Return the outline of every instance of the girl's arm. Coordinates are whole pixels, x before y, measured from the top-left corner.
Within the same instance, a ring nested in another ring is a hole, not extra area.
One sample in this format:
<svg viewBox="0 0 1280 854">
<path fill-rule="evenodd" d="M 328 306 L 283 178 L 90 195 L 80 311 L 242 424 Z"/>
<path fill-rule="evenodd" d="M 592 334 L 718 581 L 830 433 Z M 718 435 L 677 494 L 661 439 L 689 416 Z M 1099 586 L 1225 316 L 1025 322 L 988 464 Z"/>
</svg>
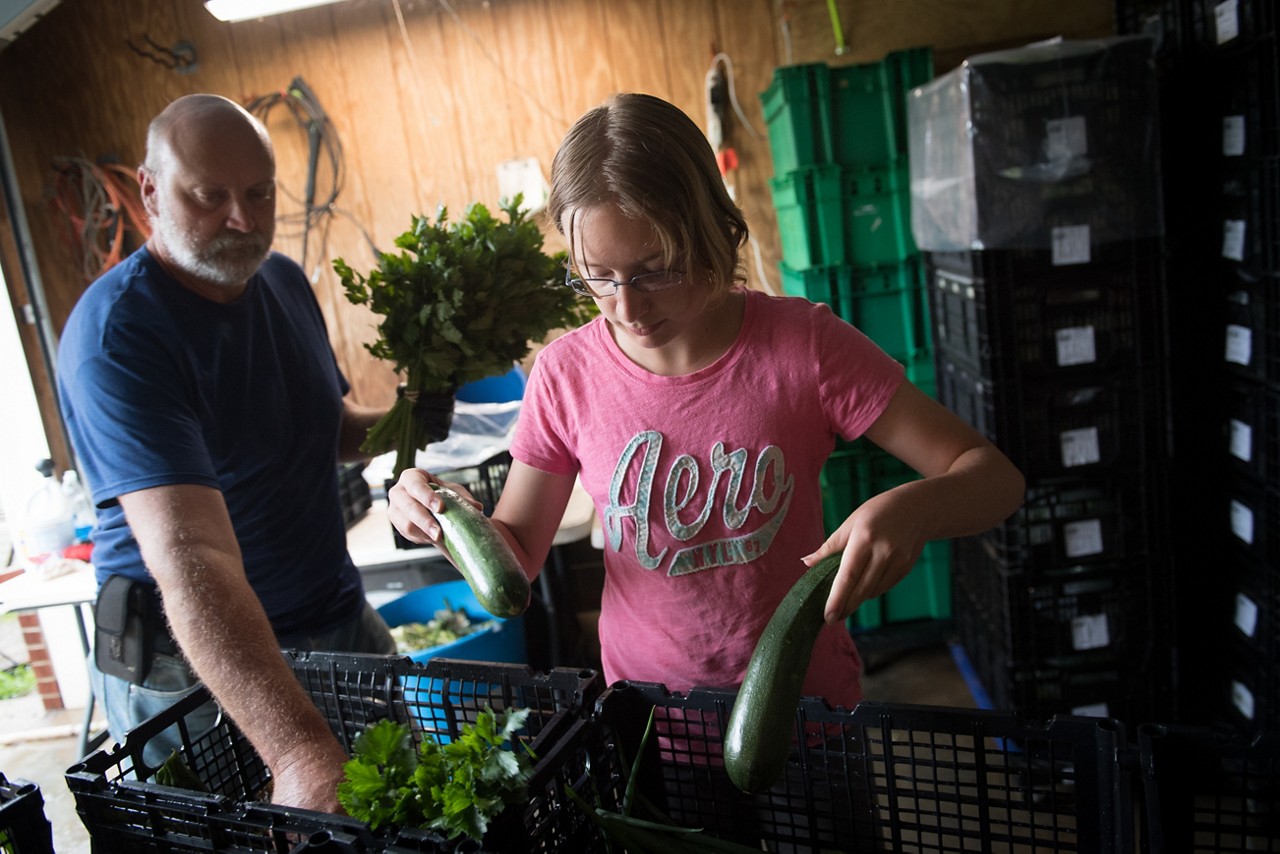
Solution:
<svg viewBox="0 0 1280 854">
<path fill-rule="evenodd" d="M 979 432 L 909 382 L 904 382 L 879 418 L 864 436 L 924 476 L 866 499 L 817 550 L 804 559 L 809 566 L 832 552 L 844 552 L 825 612 L 828 622 L 840 622 L 864 602 L 888 591 L 908 573 L 929 540 L 965 536 L 985 531 L 1007 518 L 1022 505 L 1026 481 L 1009 459 Z"/>
</svg>

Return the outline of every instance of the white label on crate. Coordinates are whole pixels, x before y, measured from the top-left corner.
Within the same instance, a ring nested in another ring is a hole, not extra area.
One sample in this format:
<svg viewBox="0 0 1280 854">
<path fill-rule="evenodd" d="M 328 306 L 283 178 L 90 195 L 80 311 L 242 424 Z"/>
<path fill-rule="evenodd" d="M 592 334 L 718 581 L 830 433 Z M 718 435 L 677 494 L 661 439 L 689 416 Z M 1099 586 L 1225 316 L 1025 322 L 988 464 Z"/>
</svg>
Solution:
<svg viewBox="0 0 1280 854">
<path fill-rule="evenodd" d="M 1250 545 L 1254 544 L 1254 512 L 1249 506 L 1238 500 L 1232 499 L 1230 503 L 1230 522 L 1232 533 L 1245 543 Z"/>
<path fill-rule="evenodd" d="M 1254 698 L 1252 692 L 1243 684 L 1233 679 L 1231 686 L 1231 697 L 1232 703 L 1246 719 L 1253 720 L 1255 712 L 1254 705 Z"/>
<path fill-rule="evenodd" d="M 1082 225 L 1054 227 L 1051 232 L 1052 252 L 1051 264 L 1055 266 L 1060 266 L 1090 263 L 1091 258 L 1090 225 Z"/>
<path fill-rule="evenodd" d="M 1229 448 L 1232 455 L 1245 462 L 1252 462 L 1252 430 L 1251 426 L 1237 419 L 1231 419 L 1229 423 Z"/>
<path fill-rule="evenodd" d="M 1048 120 L 1045 125 L 1046 143 L 1046 157 L 1051 162 L 1061 160 L 1069 161 L 1088 154 L 1088 145 L 1086 120 L 1084 116 L 1070 116 L 1068 117 Z"/>
<path fill-rule="evenodd" d="M 1069 523 L 1064 526 L 1065 550 L 1067 556 L 1073 558 L 1099 554 L 1103 552 L 1103 539 L 1100 519 L 1089 519 Z"/>
<path fill-rule="evenodd" d="M 1072 619 L 1072 630 L 1073 648 L 1078 651 L 1102 648 L 1110 645 L 1108 622 L 1105 614 L 1079 616 Z"/>
<path fill-rule="evenodd" d="M 1226 220 L 1224 224 L 1223 232 L 1222 257 L 1239 262 L 1244 260 L 1244 252 L 1246 232 L 1246 223 L 1242 220 Z"/>
<path fill-rule="evenodd" d="M 1236 597 L 1235 624 L 1246 637 L 1254 637 L 1257 627 L 1258 605 L 1243 593 L 1238 593 Z"/>
<path fill-rule="evenodd" d="M 1098 432 L 1096 426 L 1065 431 L 1060 436 L 1062 459 L 1064 467 L 1073 467 L 1098 463 L 1101 459 Z"/>
<path fill-rule="evenodd" d="M 1059 366 L 1068 366 L 1094 363 L 1097 359 L 1094 327 L 1089 326 L 1058 329 L 1056 333 L 1057 359 Z"/>
<path fill-rule="evenodd" d="M 1245 155 L 1246 135 L 1246 124 L 1244 115 L 1232 115 L 1223 117 L 1223 131 L 1222 152 L 1223 156 L 1232 157 Z"/>
<path fill-rule="evenodd" d="M 1109 717 L 1109 707 L 1105 702 L 1101 702 L 1074 707 L 1070 710 L 1073 715 L 1088 717 L 1098 717 L 1102 718 Z"/>
<path fill-rule="evenodd" d="M 1238 37 L 1239 29 L 1238 0 L 1226 0 L 1215 6 L 1215 27 L 1217 44 L 1221 45 Z"/>
<path fill-rule="evenodd" d="M 1249 328 L 1234 324 L 1228 324 L 1226 332 L 1226 346 L 1225 357 L 1227 362 L 1245 366 L 1250 364 L 1252 356 L 1251 350 L 1252 332 Z"/>
</svg>

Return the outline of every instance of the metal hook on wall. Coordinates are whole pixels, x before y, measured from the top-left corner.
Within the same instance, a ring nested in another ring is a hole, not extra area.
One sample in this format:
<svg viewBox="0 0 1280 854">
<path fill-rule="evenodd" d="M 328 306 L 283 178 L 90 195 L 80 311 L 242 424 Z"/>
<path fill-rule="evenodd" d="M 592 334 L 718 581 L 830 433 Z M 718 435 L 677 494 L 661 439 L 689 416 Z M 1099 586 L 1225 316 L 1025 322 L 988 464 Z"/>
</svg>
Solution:
<svg viewBox="0 0 1280 854">
<path fill-rule="evenodd" d="M 135 53 L 181 74 L 193 73 L 198 68 L 196 49 L 192 43 L 184 40 L 176 42 L 172 48 L 163 46 L 144 33 L 142 37 L 150 49 L 144 48 L 134 43 L 132 37 L 125 40 L 126 45 Z"/>
</svg>

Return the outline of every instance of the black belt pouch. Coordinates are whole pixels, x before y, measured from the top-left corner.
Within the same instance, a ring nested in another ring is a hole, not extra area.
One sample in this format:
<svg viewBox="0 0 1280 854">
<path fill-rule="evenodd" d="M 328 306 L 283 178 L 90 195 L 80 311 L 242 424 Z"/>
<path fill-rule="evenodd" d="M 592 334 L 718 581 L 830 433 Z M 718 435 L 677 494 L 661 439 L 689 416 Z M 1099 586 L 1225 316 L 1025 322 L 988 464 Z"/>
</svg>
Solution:
<svg viewBox="0 0 1280 854">
<path fill-rule="evenodd" d="M 154 651 L 155 626 L 159 616 L 154 589 L 151 585 L 119 575 L 112 575 L 100 588 L 94 612 L 95 624 L 95 663 L 101 672 L 141 685 L 149 672 Z"/>
</svg>

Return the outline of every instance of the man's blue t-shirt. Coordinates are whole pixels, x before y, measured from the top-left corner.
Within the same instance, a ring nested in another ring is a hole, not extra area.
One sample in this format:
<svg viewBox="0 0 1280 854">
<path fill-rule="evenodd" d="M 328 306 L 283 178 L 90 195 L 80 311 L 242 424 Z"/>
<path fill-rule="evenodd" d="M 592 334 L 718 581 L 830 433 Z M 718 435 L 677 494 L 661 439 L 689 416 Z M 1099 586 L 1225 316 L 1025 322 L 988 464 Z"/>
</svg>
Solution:
<svg viewBox="0 0 1280 854">
<path fill-rule="evenodd" d="M 322 314 L 303 271 L 288 258 L 273 252 L 236 301 L 221 305 L 194 294 L 167 274 L 144 247 L 110 270 L 85 291 L 65 326 L 59 346 L 58 387 L 63 414 L 84 479 L 99 510 L 92 557 L 100 582 L 112 573 L 150 580 L 117 499 L 122 494 L 165 485 L 198 484 L 221 490 L 236 533 L 248 578 L 278 635 L 296 632 L 318 633 L 354 616 L 364 603 L 363 585 L 346 549 L 345 530 L 337 482 L 337 455 L 343 395 L 350 389 L 336 364 Z"/>
</svg>

